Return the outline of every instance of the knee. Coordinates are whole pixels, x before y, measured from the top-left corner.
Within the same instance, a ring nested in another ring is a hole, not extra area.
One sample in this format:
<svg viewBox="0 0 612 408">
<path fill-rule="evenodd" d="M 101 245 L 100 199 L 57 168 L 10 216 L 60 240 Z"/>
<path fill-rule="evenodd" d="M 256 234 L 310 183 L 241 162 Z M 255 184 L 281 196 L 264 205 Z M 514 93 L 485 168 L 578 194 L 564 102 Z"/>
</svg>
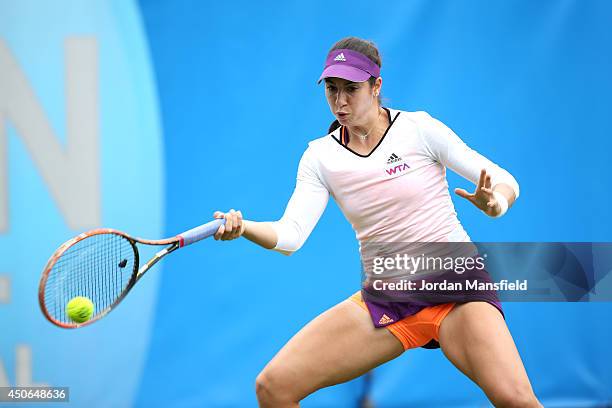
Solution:
<svg viewBox="0 0 612 408">
<path fill-rule="evenodd" d="M 299 402 L 299 397 L 296 395 L 290 382 L 287 381 L 287 376 L 283 374 L 280 370 L 266 368 L 257 376 L 255 384 L 256 394 L 260 406 L 264 407 Z"/>
<path fill-rule="evenodd" d="M 527 387 L 508 387 L 496 394 L 491 400 L 495 407 L 500 408 L 538 408 L 542 407 L 532 390 L 528 385 Z"/>
</svg>

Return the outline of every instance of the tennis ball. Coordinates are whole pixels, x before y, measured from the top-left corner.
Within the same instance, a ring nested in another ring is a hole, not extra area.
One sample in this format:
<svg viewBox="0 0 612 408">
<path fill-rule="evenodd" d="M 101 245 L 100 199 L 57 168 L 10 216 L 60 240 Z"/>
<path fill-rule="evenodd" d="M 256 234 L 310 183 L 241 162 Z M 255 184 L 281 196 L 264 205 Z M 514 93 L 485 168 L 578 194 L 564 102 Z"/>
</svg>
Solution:
<svg viewBox="0 0 612 408">
<path fill-rule="evenodd" d="M 94 305 L 92 301 L 86 297 L 78 296 L 71 299 L 67 304 L 67 313 L 69 318 L 76 323 L 81 323 L 85 322 L 91 318 L 93 314 L 94 310 Z"/>
</svg>

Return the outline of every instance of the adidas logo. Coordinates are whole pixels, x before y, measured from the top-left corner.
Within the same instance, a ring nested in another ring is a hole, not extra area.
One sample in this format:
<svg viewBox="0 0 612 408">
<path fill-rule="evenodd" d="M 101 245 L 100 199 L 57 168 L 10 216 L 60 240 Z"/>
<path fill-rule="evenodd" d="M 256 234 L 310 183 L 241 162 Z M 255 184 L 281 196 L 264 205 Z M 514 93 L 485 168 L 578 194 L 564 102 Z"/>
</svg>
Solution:
<svg viewBox="0 0 612 408">
<path fill-rule="evenodd" d="M 382 324 L 386 324 L 394 322 L 394 320 L 386 315 L 387 314 L 383 314 L 383 315 L 379 321 L 378 323 L 382 325 Z"/>
<path fill-rule="evenodd" d="M 391 164 L 402 160 L 401 157 L 398 156 L 394 153 L 393 152 L 389 158 L 388 157 L 387 164 Z"/>
<path fill-rule="evenodd" d="M 337 55 L 334 59 L 334 61 L 346 61 L 346 59 L 343 53 L 341 53 Z"/>
</svg>

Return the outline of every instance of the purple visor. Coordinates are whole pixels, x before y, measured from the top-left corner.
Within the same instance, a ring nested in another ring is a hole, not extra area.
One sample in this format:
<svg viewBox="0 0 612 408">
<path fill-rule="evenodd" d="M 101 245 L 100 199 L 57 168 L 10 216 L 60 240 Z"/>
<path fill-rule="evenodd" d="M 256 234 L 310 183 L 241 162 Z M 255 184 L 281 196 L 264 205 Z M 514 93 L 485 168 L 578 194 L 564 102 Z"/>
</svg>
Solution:
<svg viewBox="0 0 612 408">
<path fill-rule="evenodd" d="M 328 54 L 323 72 L 318 81 L 319 84 L 323 79 L 330 77 L 335 77 L 345 79 L 352 82 L 362 82 L 367 81 L 371 76 L 377 79 L 380 75 L 380 68 L 366 56 L 353 50 L 347 49 L 337 49 L 332 51 Z"/>
</svg>

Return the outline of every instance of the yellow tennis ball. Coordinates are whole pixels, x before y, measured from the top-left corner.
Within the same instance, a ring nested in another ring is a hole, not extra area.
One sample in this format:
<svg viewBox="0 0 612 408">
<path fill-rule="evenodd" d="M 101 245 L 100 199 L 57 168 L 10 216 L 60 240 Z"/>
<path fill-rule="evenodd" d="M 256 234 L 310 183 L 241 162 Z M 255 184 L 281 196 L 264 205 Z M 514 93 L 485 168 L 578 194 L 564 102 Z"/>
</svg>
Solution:
<svg viewBox="0 0 612 408">
<path fill-rule="evenodd" d="M 94 304 L 90 299 L 86 297 L 79 296 L 71 299 L 67 304 L 66 310 L 69 318 L 76 323 L 82 323 L 88 321 L 92 317 L 94 310 Z"/>
</svg>

